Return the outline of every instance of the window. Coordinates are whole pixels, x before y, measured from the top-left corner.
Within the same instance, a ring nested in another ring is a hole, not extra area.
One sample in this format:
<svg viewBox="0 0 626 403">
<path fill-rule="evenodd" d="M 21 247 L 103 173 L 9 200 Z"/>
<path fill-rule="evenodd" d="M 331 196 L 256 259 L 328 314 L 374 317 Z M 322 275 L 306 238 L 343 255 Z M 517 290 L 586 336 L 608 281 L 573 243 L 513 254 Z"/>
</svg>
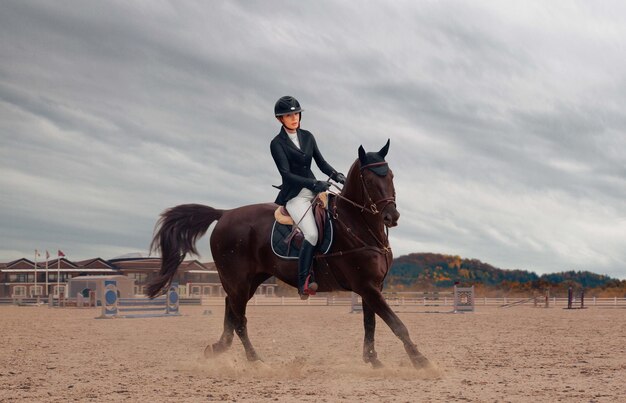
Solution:
<svg viewBox="0 0 626 403">
<path fill-rule="evenodd" d="M 9 274 L 9 282 L 18 283 L 34 282 L 34 274 L 22 273 L 18 273 L 16 274 Z"/>
<path fill-rule="evenodd" d="M 65 286 L 64 285 L 60 285 L 58 288 L 55 284 L 53 287 L 53 293 L 54 297 L 58 298 L 59 296 L 59 289 L 61 294 L 64 294 L 65 290 Z"/>
<path fill-rule="evenodd" d="M 31 286 L 30 289 L 31 297 L 34 297 L 43 295 L 43 287 L 39 285 L 35 286 Z"/>
<path fill-rule="evenodd" d="M 25 297 L 26 295 L 26 287 L 24 286 L 15 286 L 13 289 L 13 297 Z"/>
<path fill-rule="evenodd" d="M 59 281 L 62 282 L 66 282 L 71 278 L 72 278 L 70 273 L 61 273 Z M 48 277 L 49 282 L 57 282 L 57 275 L 56 271 L 55 273 L 50 272 L 49 275 L 49 279 Z"/>
<path fill-rule="evenodd" d="M 148 274 L 144 273 L 129 273 L 126 275 L 130 278 L 135 279 L 135 282 L 138 283 L 145 283 L 147 282 Z"/>
</svg>

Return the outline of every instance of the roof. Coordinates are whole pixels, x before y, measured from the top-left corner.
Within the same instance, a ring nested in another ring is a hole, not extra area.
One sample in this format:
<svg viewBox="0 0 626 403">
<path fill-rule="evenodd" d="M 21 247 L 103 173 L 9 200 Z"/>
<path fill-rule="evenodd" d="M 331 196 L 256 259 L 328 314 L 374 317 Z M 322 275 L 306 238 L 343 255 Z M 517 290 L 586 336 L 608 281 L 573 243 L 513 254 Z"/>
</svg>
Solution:
<svg viewBox="0 0 626 403">
<path fill-rule="evenodd" d="M 99 257 L 98 258 L 94 258 L 86 260 L 75 262 L 78 266 L 86 267 L 91 268 L 103 268 L 114 269 L 114 266 L 110 263 L 103 259 Z"/>
<path fill-rule="evenodd" d="M 107 260 L 97 257 L 93 258 L 74 262 L 65 258 L 49 260 L 47 263 L 49 272 L 54 272 L 58 271 L 67 272 L 102 273 L 117 273 L 122 274 L 121 271 L 128 271 L 132 270 L 145 271 L 158 271 L 161 267 L 161 257 L 147 257 L 122 258 Z M 8 273 L 31 272 L 35 271 L 35 263 L 28 259 L 22 258 L 6 263 L 0 263 L 0 272 Z M 196 274 L 209 273 L 217 273 L 214 262 L 207 262 L 203 263 L 195 259 L 193 260 L 186 260 L 181 263 L 179 270 Z M 37 262 L 37 271 L 41 271 L 45 272 L 46 262 Z"/>
<path fill-rule="evenodd" d="M 111 263 L 117 268 L 121 270 L 160 270 L 161 266 L 161 258 L 127 258 L 125 259 L 115 259 L 108 261 Z M 196 260 L 186 260 L 181 263 L 178 269 L 182 271 L 209 272 L 216 267 L 212 262 L 210 264 L 206 265 Z"/>
<path fill-rule="evenodd" d="M 83 280 L 85 281 L 98 280 L 102 279 L 103 280 L 114 280 L 119 278 L 126 279 L 130 279 L 130 278 L 124 275 L 120 274 L 115 274 L 113 275 L 98 275 L 80 276 L 74 277 L 69 280 L 72 281 L 79 281 Z"/>
</svg>

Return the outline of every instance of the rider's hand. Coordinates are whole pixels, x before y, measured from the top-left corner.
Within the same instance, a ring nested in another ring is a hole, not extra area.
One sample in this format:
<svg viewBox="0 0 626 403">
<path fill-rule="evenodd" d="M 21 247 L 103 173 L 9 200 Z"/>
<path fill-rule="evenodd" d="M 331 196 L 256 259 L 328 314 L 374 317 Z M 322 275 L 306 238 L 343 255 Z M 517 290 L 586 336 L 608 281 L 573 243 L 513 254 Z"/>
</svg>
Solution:
<svg viewBox="0 0 626 403">
<path fill-rule="evenodd" d="M 325 181 L 316 181 L 314 186 L 313 188 L 313 192 L 318 193 L 326 191 L 330 188 L 330 183 Z"/>
<path fill-rule="evenodd" d="M 335 176 L 335 181 L 343 185 L 346 181 L 346 178 L 344 174 L 340 173 L 336 173 Z"/>
</svg>

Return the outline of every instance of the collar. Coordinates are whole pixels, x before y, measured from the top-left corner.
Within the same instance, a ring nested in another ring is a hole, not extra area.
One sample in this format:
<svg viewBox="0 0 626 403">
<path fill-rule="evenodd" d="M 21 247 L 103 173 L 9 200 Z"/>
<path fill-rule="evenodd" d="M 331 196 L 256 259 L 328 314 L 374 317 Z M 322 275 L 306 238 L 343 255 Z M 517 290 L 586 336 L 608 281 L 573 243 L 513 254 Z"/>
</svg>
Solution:
<svg viewBox="0 0 626 403">
<path fill-rule="evenodd" d="M 293 142 L 289 137 L 288 134 L 285 129 L 284 126 L 281 126 L 281 130 L 279 134 L 279 137 L 291 147 L 296 150 L 302 152 L 303 142 L 301 131 L 301 129 L 296 129 L 296 133 L 298 138 L 299 143 L 301 148 L 299 149 Z"/>
</svg>

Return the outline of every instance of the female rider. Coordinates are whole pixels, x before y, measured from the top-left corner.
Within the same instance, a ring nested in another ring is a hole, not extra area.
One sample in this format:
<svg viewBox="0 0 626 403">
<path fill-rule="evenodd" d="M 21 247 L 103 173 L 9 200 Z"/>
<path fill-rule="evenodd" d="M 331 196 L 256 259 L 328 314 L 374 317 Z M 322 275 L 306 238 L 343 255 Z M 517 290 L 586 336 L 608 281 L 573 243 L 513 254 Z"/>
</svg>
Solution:
<svg viewBox="0 0 626 403">
<path fill-rule="evenodd" d="M 332 168 L 323 158 L 318 148 L 313 134 L 300 128 L 301 114 L 302 110 L 298 101 L 290 96 L 283 96 L 275 104 L 275 116 L 282 125 L 280 132 L 271 142 L 270 146 L 272 155 L 282 178 L 282 184 L 275 203 L 285 207 L 304 235 L 304 240 L 299 254 L 298 271 L 298 291 L 302 299 L 308 298 L 309 294 L 314 294 L 317 287 L 317 283 L 310 283 L 305 290 L 305 283 L 310 271 L 316 245 L 318 241 L 318 233 L 311 204 L 317 193 L 328 190 L 330 184 L 325 181 L 317 181 L 310 168 L 313 158 L 320 170 L 334 180 L 340 183 L 345 183 L 345 176 Z"/>
</svg>

